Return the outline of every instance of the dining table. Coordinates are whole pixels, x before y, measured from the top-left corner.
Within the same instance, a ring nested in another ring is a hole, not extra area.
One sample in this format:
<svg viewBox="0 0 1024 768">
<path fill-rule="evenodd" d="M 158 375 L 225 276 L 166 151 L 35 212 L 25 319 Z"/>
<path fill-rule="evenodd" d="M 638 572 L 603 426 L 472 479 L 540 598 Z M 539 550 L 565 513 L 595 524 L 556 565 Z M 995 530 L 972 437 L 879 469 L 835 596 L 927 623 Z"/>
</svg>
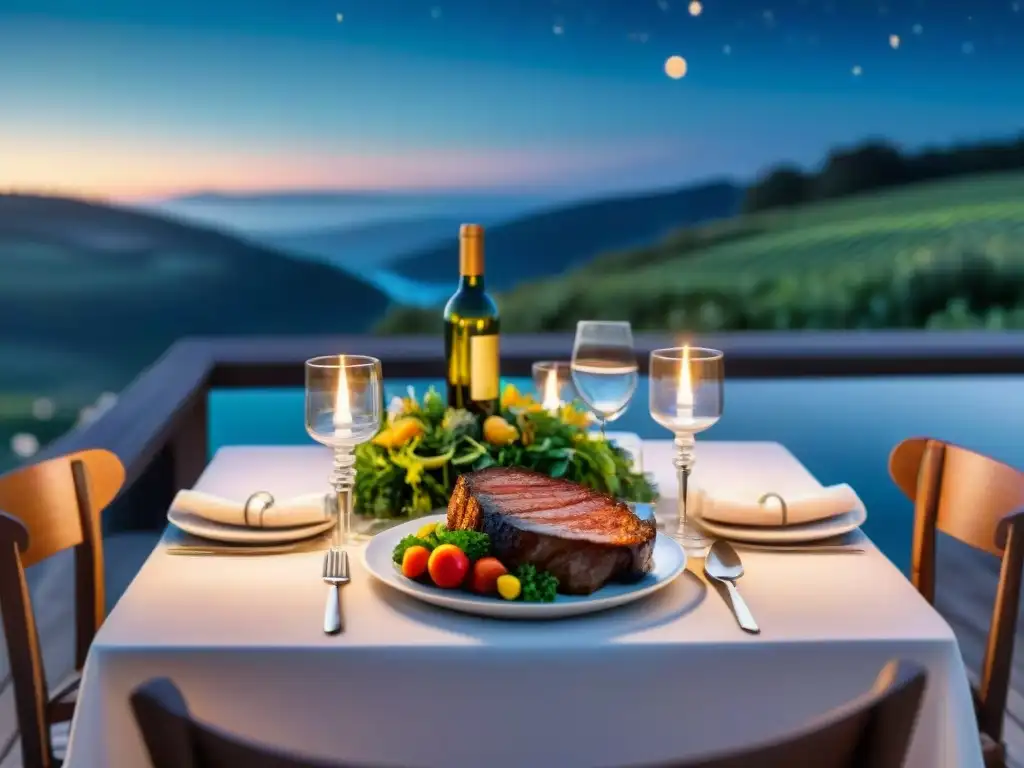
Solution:
<svg viewBox="0 0 1024 768">
<path fill-rule="evenodd" d="M 982 759 L 968 679 L 954 632 L 897 567 L 861 533 L 862 554 L 772 552 L 768 549 L 741 550 L 745 573 L 737 583 L 762 632 L 742 632 L 721 592 L 709 584 L 698 557 L 666 588 L 633 604 L 585 616 L 545 621 L 497 620 L 433 607 L 379 583 L 366 572 L 358 544 L 350 545 L 351 581 L 342 591 L 345 630 L 335 636 L 323 633 L 323 552 L 314 550 L 261 556 L 181 556 L 166 552 L 183 535 L 171 525 L 96 635 L 87 659 L 71 734 L 66 768 L 140 768 L 151 765 L 128 701 L 133 689 L 151 678 L 168 677 L 180 688 L 195 717 L 248 740 L 317 758 L 367 765 L 514 768 L 629 766 L 683 759 L 771 740 L 868 691 L 882 666 L 894 657 L 918 662 L 927 669 L 927 688 L 907 759 L 909 768 L 982 768 Z M 283 498 L 327 489 L 332 455 L 320 446 L 229 446 L 217 450 L 195 488 L 239 501 L 261 489 Z M 706 492 L 808 494 L 821 485 L 784 446 L 770 442 L 721 442 L 698 442 L 693 478 Z M 642 463 L 672 507 L 676 486 L 671 440 L 642 442 Z M 910 525 L 906 511 L 875 509 L 868 513 Z"/>
</svg>

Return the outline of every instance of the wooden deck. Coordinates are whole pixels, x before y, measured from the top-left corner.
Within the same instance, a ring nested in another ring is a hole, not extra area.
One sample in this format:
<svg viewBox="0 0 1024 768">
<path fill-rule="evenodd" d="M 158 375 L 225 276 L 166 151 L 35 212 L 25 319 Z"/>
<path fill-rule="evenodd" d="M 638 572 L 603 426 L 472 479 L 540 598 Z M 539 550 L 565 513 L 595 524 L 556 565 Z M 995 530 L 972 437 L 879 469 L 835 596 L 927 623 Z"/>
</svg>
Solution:
<svg viewBox="0 0 1024 768">
<path fill-rule="evenodd" d="M 998 563 L 995 558 L 943 537 L 939 549 L 938 606 L 956 633 L 970 674 L 976 675 L 984 652 L 989 618 L 998 575 Z M 68 631 L 73 625 L 73 573 L 70 552 L 37 566 L 30 573 L 32 593 L 35 602 L 48 679 L 55 682 L 70 672 L 73 661 L 72 639 Z M 107 597 L 111 606 L 127 587 L 156 543 L 155 532 L 113 535 L 107 542 Z M 1024 768 L 1024 641 L 1018 629 L 1013 684 L 1011 689 L 1005 735 L 1012 767 Z M 0 768 L 18 768 L 21 764 L 17 742 L 13 695 L 9 682 L 7 662 L 4 655 L 0 660 L 0 679 L 5 680 L 0 695 Z"/>
</svg>

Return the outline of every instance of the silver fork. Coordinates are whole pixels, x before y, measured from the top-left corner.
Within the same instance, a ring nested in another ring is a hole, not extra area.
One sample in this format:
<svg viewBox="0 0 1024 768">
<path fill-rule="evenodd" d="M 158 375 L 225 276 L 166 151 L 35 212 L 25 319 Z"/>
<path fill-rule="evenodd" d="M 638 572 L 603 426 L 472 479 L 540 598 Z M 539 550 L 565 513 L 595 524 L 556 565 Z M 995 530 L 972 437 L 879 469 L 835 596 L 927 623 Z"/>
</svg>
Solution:
<svg viewBox="0 0 1024 768">
<path fill-rule="evenodd" d="M 336 634 L 342 631 L 340 586 L 350 582 L 348 557 L 347 552 L 333 546 L 324 554 L 323 579 L 329 586 L 324 617 L 324 632 L 328 634 Z"/>
</svg>

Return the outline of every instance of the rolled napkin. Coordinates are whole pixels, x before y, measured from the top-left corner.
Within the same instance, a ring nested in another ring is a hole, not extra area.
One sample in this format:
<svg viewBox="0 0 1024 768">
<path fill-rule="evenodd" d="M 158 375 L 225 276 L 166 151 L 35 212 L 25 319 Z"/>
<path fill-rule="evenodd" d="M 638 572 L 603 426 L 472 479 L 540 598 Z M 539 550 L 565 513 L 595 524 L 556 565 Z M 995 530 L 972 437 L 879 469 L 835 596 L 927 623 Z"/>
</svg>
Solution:
<svg viewBox="0 0 1024 768">
<path fill-rule="evenodd" d="M 849 484 L 832 485 L 810 493 L 784 497 L 784 505 L 779 496 L 773 493 L 730 498 L 723 495 L 714 496 L 701 489 L 691 489 L 689 496 L 691 505 L 695 506 L 699 516 L 713 522 L 744 526 L 775 527 L 812 523 L 847 513 L 859 507 L 863 503 Z"/>
<path fill-rule="evenodd" d="M 199 516 L 210 521 L 233 526 L 259 528 L 285 528 L 306 526 L 324 522 L 332 517 L 325 492 L 310 494 L 265 504 L 271 497 L 267 494 L 254 495 L 246 511 L 246 501 L 235 501 L 194 490 L 180 490 L 170 505 L 173 510 Z"/>
</svg>

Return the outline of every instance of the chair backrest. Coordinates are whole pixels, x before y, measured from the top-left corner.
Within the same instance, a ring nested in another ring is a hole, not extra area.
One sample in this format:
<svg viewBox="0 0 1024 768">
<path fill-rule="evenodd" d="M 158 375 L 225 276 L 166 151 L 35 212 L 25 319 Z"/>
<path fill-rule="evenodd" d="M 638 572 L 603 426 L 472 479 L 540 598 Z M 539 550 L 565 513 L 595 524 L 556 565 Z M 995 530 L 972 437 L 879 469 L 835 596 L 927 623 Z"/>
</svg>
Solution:
<svg viewBox="0 0 1024 768">
<path fill-rule="evenodd" d="M 154 768 L 357 768 L 339 763 L 318 761 L 287 754 L 268 747 L 249 743 L 193 718 L 181 693 L 170 679 L 160 678 L 148 681 L 134 690 L 130 697 L 130 703 Z"/>
<path fill-rule="evenodd" d="M 689 761 L 662 764 L 659 768 L 796 768 L 802 766 L 821 768 L 903 768 L 926 686 L 926 671 L 916 663 L 893 660 L 882 669 L 871 691 L 855 700 L 833 710 L 804 728 L 778 740 L 732 752 Z"/>
<path fill-rule="evenodd" d="M 745 750 L 735 754 L 688 762 L 665 764 L 660 768 L 790 768 L 794 766 L 814 765 L 820 768 L 902 768 L 912 735 L 925 686 L 926 674 L 921 666 L 908 662 L 890 662 L 880 673 L 872 690 L 860 698 L 834 711 L 808 728 L 778 742 Z M 162 678 L 148 681 L 133 691 L 130 701 L 154 768 L 356 768 L 351 765 L 314 761 L 251 744 L 193 719 L 181 694 L 170 680 Z"/>
<path fill-rule="evenodd" d="M 1000 574 L 979 686 L 976 693 L 980 729 L 997 742 L 1001 742 L 1010 677 L 1024 562 L 1024 473 L 989 457 L 949 443 L 919 436 L 901 442 L 890 455 L 890 473 L 895 483 L 915 504 L 911 580 L 928 602 L 935 602 L 936 531 L 940 531 L 969 545 L 1001 558 Z"/>
<path fill-rule="evenodd" d="M 75 548 L 76 614 L 76 667 L 82 669 L 90 644 L 103 619 L 105 610 L 100 514 L 124 485 L 125 470 L 116 455 L 104 450 L 87 450 L 14 470 L 0 477 L 0 608 L 12 675 L 23 757 L 25 765 L 50 765 L 52 757 L 47 711 L 48 695 L 40 646 L 24 569 L 66 549 Z"/>
</svg>

